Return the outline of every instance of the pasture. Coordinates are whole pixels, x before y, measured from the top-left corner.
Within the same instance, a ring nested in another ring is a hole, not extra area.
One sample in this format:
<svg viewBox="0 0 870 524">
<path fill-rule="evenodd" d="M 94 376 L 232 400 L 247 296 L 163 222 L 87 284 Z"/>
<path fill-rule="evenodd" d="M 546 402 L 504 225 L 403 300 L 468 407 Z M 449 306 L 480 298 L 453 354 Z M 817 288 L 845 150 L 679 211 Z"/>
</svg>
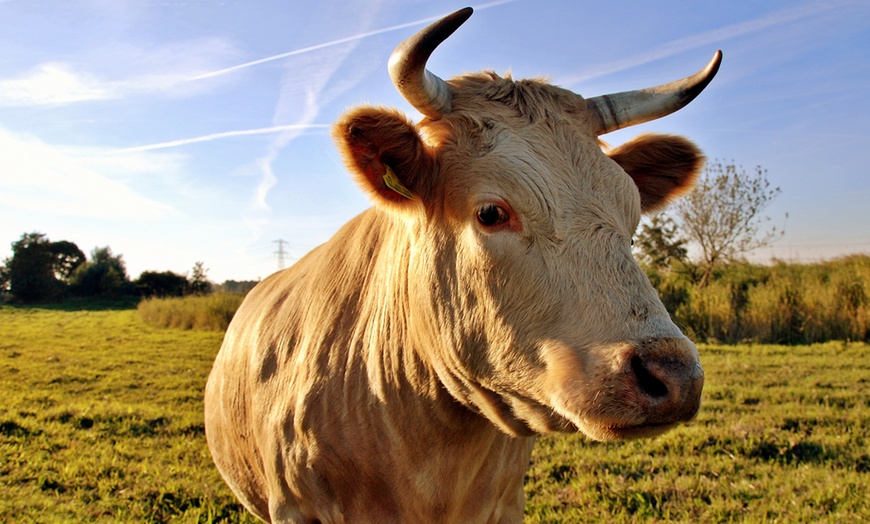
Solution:
<svg viewBox="0 0 870 524">
<path fill-rule="evenodd" d="M 707 376 L 703 407 L 696 421 L 654 440 L 601 444 L 571 434 L 540 438 L 526 482 L 526 522 L 870 522 L 870 346 L 859 343 L 832 342 L 807 346 L 701 346 Z M 0 522 L 255 522 L 235 501 L 210 461 L 202 423 L 202 390 L 222 333 L 158 328 L 145 324 L 133 310 L 79 310 L 1 307 L 0 316 Z"/>
</svg>

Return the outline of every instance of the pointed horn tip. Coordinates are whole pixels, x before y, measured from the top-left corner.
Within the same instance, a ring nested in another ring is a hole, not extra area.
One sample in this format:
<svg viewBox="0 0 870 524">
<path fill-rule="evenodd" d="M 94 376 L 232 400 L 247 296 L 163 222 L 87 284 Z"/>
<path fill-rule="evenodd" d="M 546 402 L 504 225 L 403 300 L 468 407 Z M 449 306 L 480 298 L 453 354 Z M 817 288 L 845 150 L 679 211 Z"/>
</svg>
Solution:
<svg viewBox="0 0 870 524">
<path fill-rule="evenodd" d="M 721 50 L 717 50 L 704 68 L 694 75 L 683 80 L 691 85 L 689 91 L 690 95 L 685 103 L 687 104 L 705 89 L 717 74 L 720 67 L 723 55 Z"/>
<path fill-rule="evenodd" d="M 398 45 L 388 60 L 388 72 L 395 86 L 403 97 L 422 113 L 431 118 L 436 119 L 450 111 L 450 89 L 443 80 L 426 70 L 425 65 L 431 53 L 439 45 L 456 31 L 473 13 L 473 7 L 464 7 L 434 22 Z"/>
<path fill-rule="evenodd" d="M 717 50 L 705 68 L 704 72 L 712 77 L 717 73 L 722 61 L 723 54 L 721 50 Z"/>
</svg>

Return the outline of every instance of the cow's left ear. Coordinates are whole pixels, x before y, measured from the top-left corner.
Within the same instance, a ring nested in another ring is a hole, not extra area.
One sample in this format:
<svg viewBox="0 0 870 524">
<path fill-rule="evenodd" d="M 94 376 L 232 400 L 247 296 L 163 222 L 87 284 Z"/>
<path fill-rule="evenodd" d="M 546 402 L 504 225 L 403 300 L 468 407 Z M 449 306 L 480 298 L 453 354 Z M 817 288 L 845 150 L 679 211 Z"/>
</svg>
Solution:
<svg viewBox="0 0 870 524">
<path fill-rule="evenodd" d="M 623 168 L 633 179 L 640 193 L 642 211 L 646 213 L 660 209 L 673 199 L 686 193 L 691 190 L 704 163 L 705 159 L 702 153 L 693 143 L 682 137 L 670 135 L 643 134 L 624 144 L 607 152 L 608 156 Z"/>
<path fill-rule="evenodd" d="M 399 112 L 392 109 L 363 106 L 349 110 L 335 125 L 332 132 L 334 138 L 349 170 L 353 173 L 358 184 L 371 195 L 375 203 L 395 208 L 403 208 L 427 197 L 431 173 L 435 163 L 412 122 Z"/>
</svg>

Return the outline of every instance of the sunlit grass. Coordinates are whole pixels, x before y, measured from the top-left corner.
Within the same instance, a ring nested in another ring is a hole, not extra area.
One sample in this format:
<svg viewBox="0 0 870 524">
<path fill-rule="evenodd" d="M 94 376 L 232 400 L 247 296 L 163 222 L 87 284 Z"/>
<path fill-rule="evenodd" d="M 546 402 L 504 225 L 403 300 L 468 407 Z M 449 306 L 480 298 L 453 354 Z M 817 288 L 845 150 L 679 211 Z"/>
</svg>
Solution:
<svg viewBox="0 0 870 524">
<path fill-rule="evenodd" d="M 526 522 L 870 522 L 870 357 L 870 345 L 834 342 L 810 346 L 704 346 L 701 353 L 707 376 L 704 405 L 697 421 L 653 440 L 600 444 L 572 434 L 540 438 L 527 479 Z M 0 308 L 0 522 L 255 522 L 234 499 L 211 462 L 202 428 L 202 389 L 223 335 L 218 332 L 155 328 L 143 322 L 134 310 L 88 311 Z"/>
<path fill-rule="evenodd" d="M 206 447 L 202 419 L 202 390 L 222 333 L 168 330 L 149 327 L 136 318 L 135 310 L 77 312 L 4 308 L 0 310 L 0 389 L 3 393 L 0 422 L 0 522 L 256 522 L 245 515 L 219 477 Z"/>
<path fill-rule="evenodd" d="M 870 345 L 834 342 L 809 346 L 707 346 L 701 348 L 706 377 L 703 406 L 697 421 L 652 440 L 602 444 L 589 442 L 578 436 L 545 437 L 538 441 L 527 483 L 527 522 L 731 522 L 870 522 L 870 505 L 866 496 L 870 487 Z"/>
</svg>

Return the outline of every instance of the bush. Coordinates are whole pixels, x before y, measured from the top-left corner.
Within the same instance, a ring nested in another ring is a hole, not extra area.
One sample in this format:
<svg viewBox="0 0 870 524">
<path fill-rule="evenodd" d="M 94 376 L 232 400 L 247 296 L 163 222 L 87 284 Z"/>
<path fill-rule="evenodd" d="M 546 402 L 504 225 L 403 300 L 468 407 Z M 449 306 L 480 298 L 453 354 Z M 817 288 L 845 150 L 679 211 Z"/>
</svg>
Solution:
<svg viewBox="0 0 870 524">
<path fill-rule="evenodd" d="M 233 316 L 243 300 L 243 296 L 224 293 L 217 293 L 212 295 L 200 296 L 189 296 L 182 298 L 149 298 L 139 303 L 137 310 L 140 318 L 147 323 L 159 327 L 189 330 L 224 331 L 228 326 Z"/>
<path fill-rule="evenodd" d="M 145 298 L 156 297 L 181 297 L 187 292 L 189 285 L 187 278 L 170 271 L 156 272 L 158 271 L 144 271 L 134 283 L 137 290 L 140 295 Z"/>
<path fill-rule="evenodd" d="M 675 323 L 688 335 L 702 341 L 779 343 L 798 344 L 837 340 L 870 341 L 870 255 L 855 255 L 829 261 L 811 264 L 778 263 L 768 266 L 745 263 L 732 263 L 719 269 L 705 287 L 694 284 L 690 270 L 647 271 Z"/>
</svg>

